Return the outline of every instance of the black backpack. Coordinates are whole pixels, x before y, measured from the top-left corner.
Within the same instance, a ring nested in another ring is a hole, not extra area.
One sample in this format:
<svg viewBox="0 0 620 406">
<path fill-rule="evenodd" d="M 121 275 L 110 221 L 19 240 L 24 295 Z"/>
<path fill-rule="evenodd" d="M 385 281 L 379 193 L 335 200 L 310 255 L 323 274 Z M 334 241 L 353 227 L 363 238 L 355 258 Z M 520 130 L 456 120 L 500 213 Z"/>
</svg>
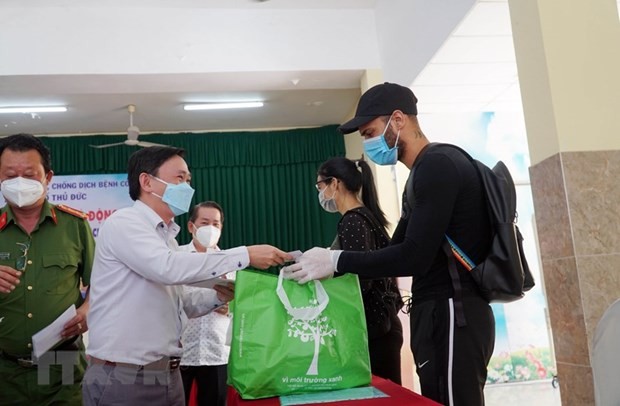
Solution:
<svg viewBox="0 0 620 406">
<path fill-rule="evenodd" d="M 489 302 L 511 302 L 522 298 L 525 292 L 531 289 L 535 284 L 524 254 L 522 242 L 523 238 L 515 222 L 517 217 L 516 204 L 516 193 L 515 186 L 510 173 L 504 163 L 500 161 L 491 169 L 479 161 L 473 158 L 465 150 L 450 144 L 437 144 L 433 143 L 422 150 L 418 156 L 417 163 L 423 153 L 437 145 L 443 145 L 457 149 L 469 159 L 476 169 L 482 183 L 493 233 L 490 250 L 484 260 L 478 264 L 473 264 L 462 250 L 447 236 L 443 246 L 444 252 L 447 256 L 450 274 L 454 290 L 454 297 L 457 325 L 462 326 L 467 325 L 462 311 L 461 286 L 456 267 L 456 259 L 470 272 L 482 296 Z M 407 197 L 413 195 L 413 190 L 406 190 Z M 407 183 L 407 189 L 413 188 L 413 181 Z"/>
</svg>

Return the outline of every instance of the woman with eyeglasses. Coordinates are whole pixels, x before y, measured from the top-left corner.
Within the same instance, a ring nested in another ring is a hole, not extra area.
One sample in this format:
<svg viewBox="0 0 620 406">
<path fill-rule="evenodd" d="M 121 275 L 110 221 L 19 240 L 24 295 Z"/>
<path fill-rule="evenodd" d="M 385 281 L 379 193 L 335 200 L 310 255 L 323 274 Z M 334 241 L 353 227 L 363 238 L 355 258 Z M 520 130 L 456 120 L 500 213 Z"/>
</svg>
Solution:
<svg viewBox="0 0 620 406">
<path fill-rule="evenodd" d="M 318 169 L 316 186 L 319 202 L 323 209 L 331 213 L 340 212 L 342 216 L 337 228 L 337 234 L 331 248 L 335 249 L 359 251 L 370 251 L 382 248 L 389 244 L 390 238 L 386 230 L 388 222 L 379 205 L 377 194 L 371 169 L 364 160 L 354 161 L 341 157 L 336 157 L 324 162 Z M 360 281 L 368 331 L 370 360 L 372 374 L 401 384 L 400 350 L 403 344 L 402 327 L 398 314 L 403 302 L 399 292 L 395 278 L 379 278 Z"/>
</svg>

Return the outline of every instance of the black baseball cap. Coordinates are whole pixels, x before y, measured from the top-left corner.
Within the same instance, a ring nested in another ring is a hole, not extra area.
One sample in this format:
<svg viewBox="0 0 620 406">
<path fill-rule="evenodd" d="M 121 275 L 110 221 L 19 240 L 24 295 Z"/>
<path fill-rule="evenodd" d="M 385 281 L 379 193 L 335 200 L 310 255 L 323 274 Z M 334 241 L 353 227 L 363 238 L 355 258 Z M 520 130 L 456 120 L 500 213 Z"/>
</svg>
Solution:
<svg viewBox="0 0 620 406">
<path fill-rule="evenodd" d="M 395 110 L 399 110 L 406 114 L 410 114 L 417 115 L 417 99 L 411 90 L 407 87 L 392 83 L 385 82 L 385 83 L 374 86 L 366 91 L 360 98 L 354 118 L 343 124 L 338 127 L 339 131 L 344 134 L 348 134 L 357 131 L 359 127 L 367 123 L 380 116 L 391 115 Z"/>
</svg>

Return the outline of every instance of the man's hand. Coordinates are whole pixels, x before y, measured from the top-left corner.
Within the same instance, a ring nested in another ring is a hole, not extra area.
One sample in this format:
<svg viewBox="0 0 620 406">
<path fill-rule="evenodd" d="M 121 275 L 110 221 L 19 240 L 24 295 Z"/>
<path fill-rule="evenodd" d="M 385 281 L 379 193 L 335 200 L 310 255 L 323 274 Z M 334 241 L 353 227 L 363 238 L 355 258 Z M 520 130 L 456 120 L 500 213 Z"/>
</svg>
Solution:
<svg viewBox="0 0 620 406">
<path fill-rule="evenodd" d="M 215 309 L 214 312 L 223 315 L 228 315 L 229 310 L 229 306 L 230 305 L 226 304 Z"/>
<path fill-rule="evenodd" d="M 6 266 L 0 265 L 0 293 L 10 293 L 15 289 L 15 285 L 20 284 L 20 279 L 21 273 L 13 268 Z"/>
<path fill-rule="evenodd" d="M 278 248 L 268 245 L 255 245 L 247 247 L 251 266 L 260 269 L 265 269 L 271 266 L 280 265 L 288 261 L 292 261 L 293 257 L 285 252 L 278 249 Z"/>
<path fill-rule="evenodd" d="M 294 279 L 300 284 L 306 283 L 312 280 L 324 279 L 332 277 L 335 271 L 329 250 L 324 248 L 315 247 L 303 253 L 296 263 L 286 267 L 282 268 L 283 276 L 286 279 Z"/>
<path fill-rule="evenodd" d="M 69 321 L 65 325 L 63 330 L 61 334 L 63 338 L 67 338 L 76 336 L 85 333 L 88 329 L 87 321 L 86 317 L 89 307 L 87 302 L 86 302 L 76 310 L 76 315 Z"/>
<path fill-rule="evenodd" d="M 217 292 L 217 296 L 220 301 L 226 303 L 234 299 L 234 284 L 230 283 L 228 284 L 218 284 L 214 285 L 213 289 Z"/>
<path fill-rule="evenodd" d="M 229 309 L 228 303 L 215 309 L 214 312 L 223 315 L 228 315 Z M 233 296 L 234 294 L 234 284 L 232 280 L 228 280 L 226 274 L 220 276 L 221 279 L 229 281 L 224 285 L 226 286 L 230 286 L 233 291 Z M 219 299 L 223 302 L 225 300 Z"/>
</svg>

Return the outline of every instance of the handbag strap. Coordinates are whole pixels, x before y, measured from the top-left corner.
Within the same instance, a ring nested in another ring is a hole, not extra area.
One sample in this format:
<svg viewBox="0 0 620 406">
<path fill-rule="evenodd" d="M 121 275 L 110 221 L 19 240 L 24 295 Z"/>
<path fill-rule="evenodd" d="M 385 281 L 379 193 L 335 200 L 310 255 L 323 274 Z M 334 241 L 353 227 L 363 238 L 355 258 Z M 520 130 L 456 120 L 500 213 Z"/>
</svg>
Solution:
<svg viewBox="0 0 620 406">
<path fill-rule="evenodd" d="M 375 217 L 364 212 L 364 209 L 369 210 L 363 206 L 360 208 L 351 210 L 362 217 L 371 227 L 372 231 L 372 236 L 374 240 L 374 249 L 384 248 L 387 245 L 381 246 L 379 245 L 382 238 L 389 246 L 390 238 L 385 229 L 378 221 Z M 330 248 L 333 249 L 342 249 L 342 245 L 340 241 L 340 236 L 337 232 L 335 239 Z"/>
<path fill-rule="evenodd" d="M 295 319 L 306 321 L 313 320 L 319 316 L 326 308 L 329 302 L 329 297 L 321 282 L 317 280 L 313 281 L 316 294 L 317 306 L 312 306 L 296 308 L 292 306 L 283 285 L 283 272 L 280 271 L 276 288 L 276 292 L 281 302 L 287 311 L 288 314 Z"/>
<path fill-rule="evenodd" d="M 371 225 L 374 232 L 375 244 L 375 249 L 383 248 L 378 246 L 381 238 L 384 238 L 389 245 L 390 238 L 385 229 L 378 221 L 374 216 L 370 216 L 362 210 L 356 210 L 355 212 L 360 215 Z"/>
</svg>

